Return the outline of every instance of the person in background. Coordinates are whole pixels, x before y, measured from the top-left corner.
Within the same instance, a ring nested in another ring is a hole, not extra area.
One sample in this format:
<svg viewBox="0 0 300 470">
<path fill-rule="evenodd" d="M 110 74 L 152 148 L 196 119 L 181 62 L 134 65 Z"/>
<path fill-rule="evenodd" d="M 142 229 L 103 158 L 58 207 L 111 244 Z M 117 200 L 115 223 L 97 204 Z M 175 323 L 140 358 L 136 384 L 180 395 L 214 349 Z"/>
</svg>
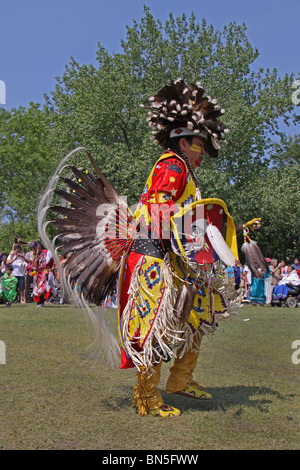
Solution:
<svg viewBox="0 0 300 470">
<path fill-rule="evenodd" d="M 294 260 L 294 264 L 293 262 L 292 266 L 297 272 L 297 273 L 299 276 L 300 278 L 300 262 L 298 258 L 295 258 Z"/>
<path fill-rule="evenodd" d="M 235 265 L 233 266 L 234 278 L 235 286 L 235 290 L 238 290 L 240 287 L 242 275 L 243 271 L 242 266 L 239 260 L 235 260 Z"/>
<path fill-rule="evenodd" d="M 244 299 L 249 301 L 250 296 L 251 292 L 252 278 L 251 272 L 248 266 L 245 264 L 243 268 L 243 277 L 244 281 L 245 295 Z"/>
<path fill-rule="evenodd" d="M 39 240 L 36 245 L 37 247 L 36 255 L 35 270 L 33 292 L 33 298 L 36 303 L 37 301 L 37 307 L 43 307 L 45 303 L 49 301 L 52 295 L 56 294 L 56 289 L 54 276 L 53 271 L 55 267 L 52 254 L 49 250 L 44 249 L 44 248 Z"/>
<path fill-rule="evenodd" d="M 272 259 L 271 262 L 270 267 L 271 275 L 270 273 L 271 285 L 272 290 L 274 286 L 278 285 L 279 279 L 280 281 L 281 268 L 281 264 L 278 264 L 278 263 L 277 259 Z"/>
<path fill-rule="evenodd" d="M 251 304 L 256 305 L 262 305 L 266 302 L 265 287 L 265 281 L 269 276 L 269 275 L 263 272 L 261 268 L 258 269 L 259 274 L 259 278 L 253 278 L 252 281 L 252 291 L 250 297 Z"/>
<path fill-rule="evenodd" d="M 14 242 L 12 246 L 12 250 L 10 251 L 14 251 L 16 247 L 16 246 L 20 246 L 21 247 L 21 251 L 23 250 L 22 246 L 25 245 L 27 245 L 27 242 L 22 241 L 22 238 L 18 236 L 16 236 L 14 240 Z"/>
<path fill-rule="evenodd" d="M 272 274 L 271 267 L 271 261 L 273 261 L 269 258 L 265 258 L 268 264 L 269 270 L 269 276 L 267 277 L 265 277 L 265 295 L 266 299 L 265 302 L 268 306 L 269 305 L 271 304 L 272 296 L 272 292 L 273 288 L 271 285 L 271 272 Z"/>
<path fill-rule="evenodd" d="M 17 295 L 17 291 L 16 289 L 18 282 L 17 278 L 11 273 L 13 273 L 13 269 L 11 265 L 7 265 L 5 269 L 5 273 L 2 277 L 1 279 L 0 294 L 0 299 L 4 301 L 6 303 L 6 307 L 10 307 L 12 302 L 14 302 L 15 299 Z"/>
<path fill-rule="evenodd" d="M 27 299 L 30 288 L 33 283 L 33 280 L 35 272 L 36 253 L 37 251 L 37 242 L 33 241 L 31 242 L 30 243 L 30 251 L 25 254 L 25 260 L 27 263 L 27 265 L 25 277 L 25 298 Z"/>
<path fill-rule="evenodd" d="M 287 273 L 283 275 L 281 275 L 281 278 L 277 286 L 274 287 L 272 294 L 272 300 L 279 301 L 277 300 L 283 301 L 285 300 L 287 296 L 290 289 L 295 286 L 299 286 L 300 284 L 300 279 L 296 271 L 291 264 L 290 266 L 287 266 Z"/>
<path fill-rule="evenodd" d="M 70 301 L 67 294 L 62 287 L 61 282 L 60 274 L 58 269 L 56 269 L 55 272 L 55 281 L 57 292 L 59 299 L 59 303 L 62 304 L 66 305 L 70 303 Z M 70 256 L 70 254 L 68 254 L 65 258 L 63 253 L 59 253 L 58 256 L 59 262 L 63 268 L 65 264 Z"/>
<path fill-rule="evenodd" d="M 240 264 L 239 260 L 235 260 L 235 265 L 233 266 L 227 266 L 225 269 L 225 275 L 227 275 L 228 279 L 228 281 L 234 285 L 234 289 L 237 290 L 239 289 L 241 281 L 241 271 Z"/>
<path fill-rule="evenodd" d="M 232 285 L 233 286 L 235 286 L 235 279 L 234 270 L 233 266 L 226 266 L 225 271 L 224 269 L 225 275 L 228 279 L 228 283 Z M 233 287 L 232 288 L 233 290 Z"/>
<path fill-rule="evenodd" d="M 8 256 L 8 254 L 4 253 L 2 255 L 2 260 L 0 264 L 0 277 L 4 275 L 5 273 L 6 263 Z"/>
<path fill-rule="evenodd" d="M 278 284 L 279 285 L 285 285 L 283 284 L 289 285 L 296 286 L 300 284 L 300 280 L 296 272 L 296 271 L 292 265 L 288 265 L 287 268 L 286 274 L 283 274 Z"/>
<path fill-rule="evenodd" d="M 11 265 L 13 269 L 12 274 L 16 277 L 18 281 L 17 288 L 20 298 L 20 304 L 26 304 L 25 293 L 25 271 L 27 263 L 25 259 L 25 255 L 22 251 L 21 245 L 14 245 L 14 249 L 9 255 L 7 259 L 7 265 Z"/>
<path fill-rule="evenodd" d="M 287 272 L 287 266 L 284 260 L 282 260 L 279 264 L 280 269 L 280 273 L 281 275 L 285 275 Z"/>
</svg>

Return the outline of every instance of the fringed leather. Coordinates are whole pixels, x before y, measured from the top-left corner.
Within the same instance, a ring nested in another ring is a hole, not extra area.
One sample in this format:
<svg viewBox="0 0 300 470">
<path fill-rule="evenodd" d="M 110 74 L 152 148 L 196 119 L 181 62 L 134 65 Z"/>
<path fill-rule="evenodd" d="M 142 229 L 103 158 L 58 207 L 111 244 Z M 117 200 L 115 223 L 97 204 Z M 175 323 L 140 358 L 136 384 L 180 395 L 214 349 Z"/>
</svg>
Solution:
<svg viewBox="0 0 300 470">
<path fill-rule="evenodd" d="M 138 381 L 137 385 L 133 388 L 134 396 L 135 397 L 131 400 L 133 405 L 137 410 L 139 415 L 143 416 L 147 415 L 147 399 L 145 386 L 146 380 L 146 376 L 145 372 L 146 370 L 145 366 L 141 366 L 140 371 L 138 374 Z"/>
</svg>

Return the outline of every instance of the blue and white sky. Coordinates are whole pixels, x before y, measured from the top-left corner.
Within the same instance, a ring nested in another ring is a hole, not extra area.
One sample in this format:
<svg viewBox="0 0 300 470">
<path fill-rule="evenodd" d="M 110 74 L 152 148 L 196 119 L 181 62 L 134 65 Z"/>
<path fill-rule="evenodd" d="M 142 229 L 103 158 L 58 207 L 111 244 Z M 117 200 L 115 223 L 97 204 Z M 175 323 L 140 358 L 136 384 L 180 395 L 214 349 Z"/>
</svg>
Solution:
<svg viewBox="0 0 300 470">
<path fill-rule="evenodd" d="M 170 12 L 176 17 L 184 13 L 188 16 L 193 12 L 199 22 L 203 18 L 216 29 L 220 30 L 231 21 L 235 21 L 239 24 L 245 23 L 247 27 L 247 35 L 250 43 L 258 48 L 261 57 L 255 62 L 255 67 L 276 68 L 281 76 L 287 73 L 293 73 L 299 78 L 300 36 L 299 32 L 300 0 L 177 0 L 0 0 L 0 80 L 5 83 L 6 95 L 6 103 L 1 105 L 6 109 L 16 108 L 20 106 L 28 107 L 30 101 L 44 103 L 43 93 L 49 94 L 54 88 L 57 76 L 61 76 L 71 57 L 81 64 L 95 63 L 96 51 L 98 42 L 110 52 L 120 51 L 120 41 L 126 37 L 126 25 L 132 25 L 133 20 L 139 21 L 143 14 L 143 5 L 148 5 L 154 17 L 164 23 Z"/>
</svg>

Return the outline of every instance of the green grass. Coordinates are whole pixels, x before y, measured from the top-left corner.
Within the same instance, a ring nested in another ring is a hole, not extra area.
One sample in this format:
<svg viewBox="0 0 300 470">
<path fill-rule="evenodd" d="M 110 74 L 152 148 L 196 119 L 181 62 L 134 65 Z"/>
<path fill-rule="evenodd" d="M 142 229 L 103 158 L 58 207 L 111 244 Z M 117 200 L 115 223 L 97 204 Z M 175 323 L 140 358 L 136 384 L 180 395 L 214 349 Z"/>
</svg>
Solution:
<svg viewBox="0 0 300 470">
<path fill-rule="evenodd" d="M 110 369 L 100 365 L 93 367 L 86 359 L 90 337 L 85 319 L 79 310 L 68 306 L 53 306 L 38 310 L 34 304 L 14 304 L 10 309 L 0 304 L 0 339 L 6 344 L 6 364 L 0 364 L 0 449 L 68 450 L 76 449 L 123 450 L 160 450 L 299 449 L 299 379 L 300 365 L 292 364 L 292 342 L 300 339 L 299 325 L 300 308 L 242 307 L 239 315 L 227 321 L 219 322 L 224 331 L 214 336 L 214 344 L 205 338 L 194 377 L 214 396 L 211 401 L 201 401 L 177 395 L 166 395 L 164 388 L 171 363 L 163 365 L 160 387 L 165 401 L 181 409 L 181 417 L 165 420 L 151 416 L 139 417 L 131 406 L 132 389 L 136 382 L 135 370 Z"/>
</svg>

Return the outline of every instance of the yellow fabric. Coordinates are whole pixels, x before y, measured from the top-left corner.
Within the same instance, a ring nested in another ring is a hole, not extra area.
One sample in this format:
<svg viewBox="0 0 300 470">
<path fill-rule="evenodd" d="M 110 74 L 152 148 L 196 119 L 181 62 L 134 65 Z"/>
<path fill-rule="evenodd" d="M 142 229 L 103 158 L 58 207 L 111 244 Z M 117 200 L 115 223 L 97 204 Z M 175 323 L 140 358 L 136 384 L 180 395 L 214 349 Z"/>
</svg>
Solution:
<svg viewBox="0 0 300 470">
<path fill-rule="evenodd" d="M 166 291 L 165 280 L 162 274 L 163 265 L 164 261 L 153 257 L 143 256 L 139 268 L 132 281 L 134 285 L 132 297 L 128 306 L 128 338 L 131 343 L 137 345 L 139 349 L 142 349 L 149 338 L 151 330 L 156 328 L 156 322 L 158 317 L 167 319 L 172 317 L 173 306 L 169 302 Z M 227 309 L 224 299 L 219 293 L 215 292 L 212 297 L 206 284 L 197 283 L 198 289 L 194 301 L 193 306 L 186 324 L 187 325 L 186 334 L 190 336 L 190 343 L 192 343 L 194 334 L 199 331 L 200 327 L 204 325 L 212 326 L 215 320 L 215 314 L 223 314 Z M 170 263 L 173 276 L 173 284 L 172 288 L 175 289 L 175 296 L 183 284 L 182 279 L 188 279 L 189 282 L 195 282 L 195 273 L 189 271 L 186 265 L 181 258 L 170 252 Z M 121 339 L 127 352 L 130 346 L 128 343 L 124 344 L 124 338 Z"/>
<path fill-rule="evenodd" d="M 140 415 L 146 415 L 149 410 L 157 409 L 163 405 L 163 400 L 161 395 L 157 388 L 160 378 L 160 376 L 162 361 L 155 367 L 155 373 L 149 376 L 149 373 L 142 370 L 138 372 L 138 376 L 137 385 L 133 388 L 134 393 L 134 397 L 132 401 L 133 406 L 135 407 Z"/>
<path fill-rule="evenodd" d="M 146 415 L 151 410 L 155 410 L 159 408 L 163 405 L 163 400 L 161 394 L 157 388 L 160 380 L 162 361 L 154 368 L 155 372 L 151 375 L 143 369 L 137 375 L 138 377 L 137 384 L 134 388 L 134 397 L 132 401 L 133 405 L 137 410 L 140 415 Z M 170 375 L 166 385 L 166 393 L 175 393 L 186 389 L 194 384 L 193 378 L 193 374 L 197 361 L 199 351 L 189 351 L 184 354 L 182 358 L 175 358 L 174 363 L 170 370 Z M 200 346 L 202 336 L 198 340 L 193 343 L 198 349 Z M 179 356 L 181 352 L 180 347 L 177 352 Z"/>
<path fill-rule="evenodd" d="M 233 253 L 235 257 L 235 259 L 239 259 L 237 243 L 237 239 L 235 225 L 233 220 L 229 213 L 228 209 L 225 203 L 221 199 L 213 198 L 206 199 L 201 199 L 190 204 L 183 206 L 178 213 L 171 217 L 171 221 L 172 229 L 176 238 L 179 242 L 179 247 L 182 254 L 185 258 L 185 253 L 181 243 L 180 242 L 180 238 L 175 221 L 178 218 L 183 218 L 184 214 L 200 206 L 205 205 L 216 205 L 221 206 L 225 213 L 227 217 L 226 230 L 226 236 L 225 240 L 227 244 Z"/>
<path fill-rule="evenodd" d="M 170 370 L 170 375 L 167 382 L 166 387 L 166 393 L 175 393 L 186 389 L 192 380 L 193 374 L 194 369 L 196 365 L 199 353 L 197 352 L 191 352 L 187 351 L 182 358 L 176 358 L 173 365 Z"/>
<path fill-rule="evenodd" d="M 133 338 L 137 338 L 138 347 L 142 348 L 152 327 L 160 308 L 164 293 L 165 286 L 164 281 L 161 276 L 162 263 L 161 259 L 145 256 L 144 256 L 142 260 L 140 268 L 135 279 L 136 285 L 138 285 L 138 290 L 135 294 L 133 302 L 131 305 L 129 325 L 129 337 Z"/>
<path fill-rule="evenodd" d="M 179 391 L 185 390 L 193 381 L 193 372 L 196 366 L 197 361 L 199 354 L 199 350 L 201 343 L 202 339 L 202 335 L 197 337 L 198 340 L 194 339 L 194 351 L 187 351 L 181 358 L 181 348 L 177 350 L 177 357 L 175 358 L 173 366 L 170 369 L 170 375 L 167 381 L 166 388 L 166 393 L 175 393 Z"/>
<path fill-rule="evenodd" d="M 149 410 L 149 414 L 153 416 L 158 416 L 163 418 L 167 418 L 171 417 L 178 416 L 181 414 L 180 410 L 177 409 L 171 406 L 163 404 L 163 405 L 158 408 L 159 409 Z"/>
<path fill-rule="evenodd" d="M 200 386 L 200 385 L 195 382 L 195 383 L 190 384 L 187 388 L 182 391 L 179 391 L 175 393 L 181 394 L 185 396 L 189 396 L 193 398 L 207 400 L 212 398 L 212 395 L 202 389 L 204 388 Z"/>
</svg>

